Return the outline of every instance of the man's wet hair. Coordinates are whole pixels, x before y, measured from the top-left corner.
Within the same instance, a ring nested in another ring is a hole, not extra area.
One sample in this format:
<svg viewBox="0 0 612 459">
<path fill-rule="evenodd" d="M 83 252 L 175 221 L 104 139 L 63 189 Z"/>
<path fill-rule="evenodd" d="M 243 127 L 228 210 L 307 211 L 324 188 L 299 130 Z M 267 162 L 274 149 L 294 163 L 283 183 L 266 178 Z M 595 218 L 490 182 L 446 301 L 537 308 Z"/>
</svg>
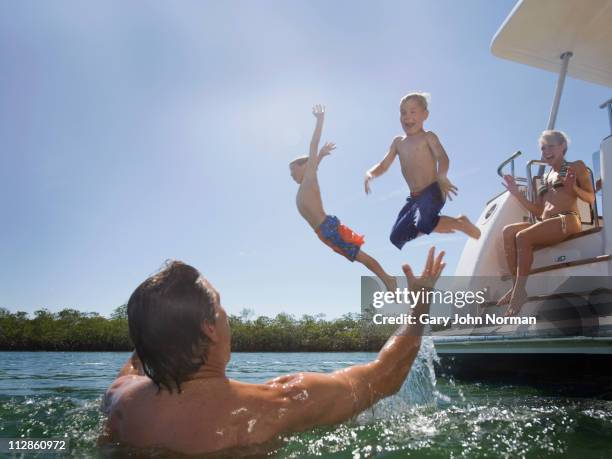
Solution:
<svg viewBox="0 0 612 459">
<path fill-rule="evenodd" d="M 203 333 L 202 322 L 215 323 L 215 302 L 219 300 L 215 292 L 195 268 L 180 261 L 168 261 L 163 268 L 140 284 L 132 294 L 128 302 L 128 320 L 130 336 L 135 346 L 137 354 L 142 363 L 145 374 L 152 379 L 160 392 L 163 386 L 172 394 L 174 386 L 181 393 L 181 384 L 206 363 L 206 356 L 211 340 Z"/>
</svg>

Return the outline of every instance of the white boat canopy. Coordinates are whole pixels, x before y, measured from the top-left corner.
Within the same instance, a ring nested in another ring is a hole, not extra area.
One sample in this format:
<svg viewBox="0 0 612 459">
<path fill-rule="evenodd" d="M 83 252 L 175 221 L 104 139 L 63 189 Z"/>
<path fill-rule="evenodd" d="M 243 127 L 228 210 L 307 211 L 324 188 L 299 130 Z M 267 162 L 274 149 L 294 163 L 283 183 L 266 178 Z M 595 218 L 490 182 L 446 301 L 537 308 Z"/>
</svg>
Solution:
<svg viewBox="0 0 612 459">
<path fill-rule="evenodd" d="M 520 0 L 495 35 L 491 44 L 491 51 L 495 56 L 557 73 L 563 72 L 561 56 L 569 51 L 571 60 L 567 69 L 568 74 L 579 79 L 607 86 L 612 88 L 612 0 Z"/>
</svg>

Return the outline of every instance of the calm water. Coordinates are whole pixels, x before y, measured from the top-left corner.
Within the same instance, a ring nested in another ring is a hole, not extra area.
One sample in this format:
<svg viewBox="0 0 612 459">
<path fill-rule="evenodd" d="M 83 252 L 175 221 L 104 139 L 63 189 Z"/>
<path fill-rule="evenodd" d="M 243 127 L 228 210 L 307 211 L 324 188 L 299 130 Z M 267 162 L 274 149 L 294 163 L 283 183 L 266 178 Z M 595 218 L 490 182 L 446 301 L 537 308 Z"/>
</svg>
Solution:
<svg viewBox="0 0 612 459">
<path fill-rule="evenodd" d="M 344 457 L 348 458 L 381 457 L 425 457 L 429 458 L 466 457 L 555 457 L 612 458 L 612 402 L 599 400 L 556 398 L 534 389 L 516 387 L 461 383 L 435 378 L 431 371 L 433 353 L 427 341 L 403 389 L 395 397 L 385 400 L 353 421 L 334 428 L 320 429 L 285 437 L 270 456 L 283 458 L 306 457 Z M 66 436 L 71 439 L 72 457 L 122 457 L 135 454 L 115 449 L 99 450 L 94 444 L 103 420 L 98 408 L 102 395 L 130 353 L 56 353 L 0 352 L 0 437 L 51 437 Z M 370 360 L 374 353 L 251 353 L 233 355 L 228 372 L 230 377 L 251 382 L 262 382 L 280 374 L 298 371 L 329 371 Z"/>
</svg>

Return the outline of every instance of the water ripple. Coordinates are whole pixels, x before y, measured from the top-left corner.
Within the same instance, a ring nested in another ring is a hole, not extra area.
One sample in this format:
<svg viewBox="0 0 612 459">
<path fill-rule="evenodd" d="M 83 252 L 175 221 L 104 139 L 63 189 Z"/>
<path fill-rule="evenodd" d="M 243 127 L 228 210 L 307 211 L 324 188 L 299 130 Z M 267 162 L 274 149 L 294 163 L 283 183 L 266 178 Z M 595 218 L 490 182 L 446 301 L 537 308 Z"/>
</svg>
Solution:
<svg viewBox="0 0 612 459">
<path fill-rule="evenodd" d="M 435 353 L 426 339 L 407 381 L 397 395 L 381 402 L 352 421 L 335 427 L 286 436 L 273 454 L 280 458 L 317 457 L 361 458 L 372 457 L 484 458 L 545 457 L 605 457 L 612 449 L 612 401 L 555 398 L 531 388 L 460 383 L 452 380 L 436 379 L 432 371 Z M 103 421 L 99 408 L 102 395 L 128 357 L 130 353 L 0 353 L 0 437 L 44 437 L 66 436 L 72 440 L 72 457 L 123 457 L 127 455 L 167 457 L 160 453 L 127 452 L 112 446 L 98 449 L 95 443 Z M 373 359 L 372 353 L 273 353 L 233 354 L 228 370 L 229 377 L 252 382 L 262 382 L 278 375 L 299 371 L 328 371 Z"/>
</svg>

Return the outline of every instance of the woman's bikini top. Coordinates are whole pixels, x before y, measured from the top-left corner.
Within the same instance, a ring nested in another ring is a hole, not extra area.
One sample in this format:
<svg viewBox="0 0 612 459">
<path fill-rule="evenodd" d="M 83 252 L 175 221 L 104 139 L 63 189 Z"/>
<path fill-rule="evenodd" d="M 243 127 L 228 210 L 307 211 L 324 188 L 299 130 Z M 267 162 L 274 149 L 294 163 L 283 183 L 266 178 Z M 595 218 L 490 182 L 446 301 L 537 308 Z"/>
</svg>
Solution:
<svg viewBox="0 0 612 459">
<path fill-rule="evenodd" d="M 564 186 L 564 183 L 562 179 L 566 177 L 570 163 L 564 160 L 562 165 L 558 173 L 557 177 L 552 184 L 553 189 L 559 188 Z M 543 183 L 539 186 L 537 191 L 540 196 L 546 193 L 549 189 L 548 177 L 552 169 L 548 171 L 548 172 L 544 178 Z"/>
</svg>

